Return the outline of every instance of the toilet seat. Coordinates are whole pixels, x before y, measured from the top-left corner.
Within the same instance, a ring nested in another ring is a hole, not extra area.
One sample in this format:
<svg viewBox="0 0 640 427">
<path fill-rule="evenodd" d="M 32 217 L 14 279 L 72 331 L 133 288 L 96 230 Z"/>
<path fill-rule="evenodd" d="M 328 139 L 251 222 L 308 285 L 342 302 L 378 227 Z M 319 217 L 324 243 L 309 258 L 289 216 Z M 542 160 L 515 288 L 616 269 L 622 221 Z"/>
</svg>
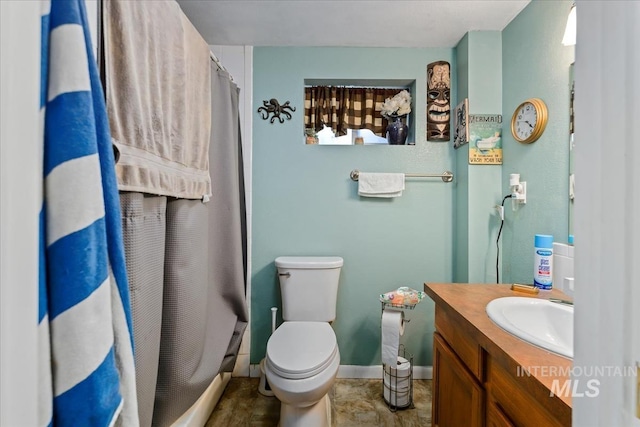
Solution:
<svg viewBox="0 0 640 427">
<path fill-rule="evenodd" d="M 329 323 L 325 322 L 311 322 L 289 321 L 284 323 L 276 329 L 269 339 L 267 345 L 266 362 L 274 373 L 281 377 L 291 379 L 303 379 L 316 375 L 326 369 L 338 354 L 338 349 L 335 334 Z"/>
</svg>

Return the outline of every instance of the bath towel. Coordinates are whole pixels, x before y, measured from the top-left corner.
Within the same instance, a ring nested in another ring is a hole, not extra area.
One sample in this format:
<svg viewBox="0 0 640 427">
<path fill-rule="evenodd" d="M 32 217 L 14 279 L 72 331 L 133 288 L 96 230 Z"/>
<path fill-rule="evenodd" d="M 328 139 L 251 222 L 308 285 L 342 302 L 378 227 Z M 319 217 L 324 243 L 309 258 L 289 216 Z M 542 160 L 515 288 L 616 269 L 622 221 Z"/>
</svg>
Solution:
<svg viewBox="0 0 640 427">
<path fill-rule="evenodd" d="M 112 139 L 120 154 L 116 169 L 120 190 L 191 199 L 200 199 L 211 194 L 211 189 L 208 158 L 211 127 L 211 101 L 210 48 L 184 14 L 175 0 L 134 1 L 126 0 L 111 0 L 103 2 L 104 13 L 106 94 Z"/>
<path fill-rule="evenodd" d="M 360 172 L 358 180 L 358 195 L 366 197 L 377 197 L 388 198 L 401 196 L 405 187 L 404 185 L 405 177 L 403 173 L 368 173 Z"/>
<path fill-rule="evenodd" d="M 119 197 L 115 175 L 113 154 L 104 99 L 91 44 L 84 0 L 52 0 L 43 3 L 42 40 L 41 106 L 44 117 L 43 140 L 43 206 L 40 217 L 39 350 L 39 378 L 38 419 L 41 426 L 138 426 L 130 307 L 120 219 Z"/>
</svg>

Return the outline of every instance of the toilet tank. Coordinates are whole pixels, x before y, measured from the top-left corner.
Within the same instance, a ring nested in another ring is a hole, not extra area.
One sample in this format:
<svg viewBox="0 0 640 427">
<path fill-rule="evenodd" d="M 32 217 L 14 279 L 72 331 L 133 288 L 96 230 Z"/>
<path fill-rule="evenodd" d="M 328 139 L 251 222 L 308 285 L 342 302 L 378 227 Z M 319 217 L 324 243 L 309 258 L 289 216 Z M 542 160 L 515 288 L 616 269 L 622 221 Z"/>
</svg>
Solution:
<svg viewBox="0 0 640 427">
<path fill-rule="evenodd" d="M 323 321 L 330 322 L 334 320 L 336 316 L 337 293 L 340 273 L 344 260 L 340 257 L 314 257 L 284 256 L 276 258 L 275 263 L 278 271 L 282 302 L 282 315 L 284 321 Z"/>
</svg>

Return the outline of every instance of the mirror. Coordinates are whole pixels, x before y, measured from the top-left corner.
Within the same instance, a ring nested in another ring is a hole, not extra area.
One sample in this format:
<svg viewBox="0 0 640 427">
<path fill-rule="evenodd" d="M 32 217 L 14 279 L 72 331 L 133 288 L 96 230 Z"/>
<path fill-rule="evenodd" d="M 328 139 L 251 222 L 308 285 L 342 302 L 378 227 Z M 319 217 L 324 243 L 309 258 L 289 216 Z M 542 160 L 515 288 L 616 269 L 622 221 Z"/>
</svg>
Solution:
<svg viewBox="0 0 640 427">
<path fill-rule="evenodd" d="M 569 131 L 569 198 L 568 227 L 570 239 L 573 234 L 573 224 L 574 202 L 575 177 L 574 172 L 574 156 L 575 146 L 574 131 L 575 133 L 574 110 L 575 84 L 574 79 L 574 64 L 572 63 L 569 70 L 569 91 L 570 101 L 569 106 L 570 110 Z M 574 243 L 570 241 L 569 243 Z"/>
</svg>

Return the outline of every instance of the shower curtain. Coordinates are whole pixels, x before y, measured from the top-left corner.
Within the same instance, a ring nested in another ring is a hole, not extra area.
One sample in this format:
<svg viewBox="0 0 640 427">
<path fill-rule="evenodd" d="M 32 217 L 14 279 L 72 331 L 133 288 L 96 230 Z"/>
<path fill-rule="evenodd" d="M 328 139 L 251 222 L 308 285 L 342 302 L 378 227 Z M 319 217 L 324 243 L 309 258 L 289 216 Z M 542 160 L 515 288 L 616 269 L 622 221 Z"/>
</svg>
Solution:
<svg viewBox="0 0 640 427">
<path fill-rule="evenodd" d="M 178 418 L 196 401 L 218 373 L 232 372 L 248 318 L 245 295 L 246 271 L 246 231 L 242 156 L 238 112 L 239 90 L 225 71 L 216 70 L 212 63 L 212 130 L 209 155 L 212 191 L 211 201 L 189 200 L 127 192 L 121 194 L 123 228 L 133 316 L 139 409 L 141 426 L 168 426 Z"/>
<path fill-rule="evenodd" d="M 239 120 L 239 91 L 227 72 L 218 70 L 209 57 L 209 48 L 173 0 L 145 1 L 112 0 L 105 3 L 105 63 L 107 101 L 114 144 L 122 153 L 117 166 L 124 242 L 132 312 L 139 420 L 142 427 L 170 425 L 194 404 L 219 373 L 232 372 L 248 318 L 246 303 L 246 236 L 244 183 Z"/>
</svg>

